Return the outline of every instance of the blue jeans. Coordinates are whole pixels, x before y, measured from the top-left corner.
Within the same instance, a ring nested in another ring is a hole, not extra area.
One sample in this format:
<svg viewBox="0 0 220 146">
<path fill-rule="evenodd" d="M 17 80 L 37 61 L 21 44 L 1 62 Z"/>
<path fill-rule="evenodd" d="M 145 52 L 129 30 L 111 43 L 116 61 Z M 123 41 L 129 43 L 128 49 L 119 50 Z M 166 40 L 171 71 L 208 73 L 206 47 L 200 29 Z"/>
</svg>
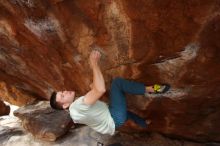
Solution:
<svg viewBox="0 0 220 146">
<path fill-rule="evenodd" d="M 118 77 L 114 79 L 111 84 L 110 95 L 110 100 L 109 109 L 112 117 L 115 123 L 116 128 L 117 128 L 123 125 L 128 119 L 132 120 L 137 124 L 144 128 L 148 127 L 147 126 L 144 119 L 133 113 L 127 110 L 125 93 L 127 93 L 137 95 L 144 95 L 145 91 L 145 85 L 141 83 L 127 80 L 119 77 Z"/>
</svg>

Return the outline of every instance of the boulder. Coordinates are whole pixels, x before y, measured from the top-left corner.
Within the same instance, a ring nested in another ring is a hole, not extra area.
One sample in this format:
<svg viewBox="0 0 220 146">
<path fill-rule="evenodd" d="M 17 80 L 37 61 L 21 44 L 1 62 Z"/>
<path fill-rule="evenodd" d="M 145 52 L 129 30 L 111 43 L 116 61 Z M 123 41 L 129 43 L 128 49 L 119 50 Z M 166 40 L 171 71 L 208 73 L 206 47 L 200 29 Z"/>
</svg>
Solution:
<svg viewBox="0 0 220 146">
<path fill-rule="evenodd" d="M 0 143 L 5 146 L 4 142 L 6 142 L 13 136 L 21 136 L 25 134 L 23 128 L 21 127 L 21 123 L 19 119 L 16 117 L 8 116 L 9 115 L 5 116 L 1 116 L 0 119 Z"/>
<path fill-rule="evenodd" d="M 31 133 L 34 137 L 48 141 L 54 141 L 59 137 L 65 134 L 73 124 L 72 120 L 70 117 L 68 112 L 63 110 L 58 111 L 51 108 L 50 107 L 49 103 L 44 101 L 42 101 L 34 104 L 25 106 L 20 108 L 15 111 L 14 110 L 14 115 L 21 119 L 24 129 Z"/>
<path fill-rule="evenodd" d="M 189 0 L 185 1 L 161 0 L 98 0 L 89 1 L 81 0 L 10 0 L 0 0 L 0 95 L 1 99 L 20 106 L 32 103 L 35 99 L 42 100 L 49 100 L 52 91 L 67 90 L 75 90 L 78 96 L 86 94 L 92 79 L 92 72 L 89 68 L 88 56 L 95 45 L 99 45 L 103 56 L 100 63 L 108 91 L 113 77 L 120 76 L 129 79 L 142 82 L 148 85 L 155 83 L 170 83 L 174 90 L 165 96 L 149 100 L 143 97 L 133 96 L 128 97 L 128 108 L 141 116 L 152 121 L 147 132 L 159 132 L 173 137 L 184 138 L 197 141 L 213 141 L 220 142 L 220 69 L 219 59 L 220 55 L 220 0 Z M 126 131 L 139 131 L 133 124 L 129 124 Z M 107 93 L 103 101 L 108 99 Z"/>
<path fill-rule="evenodd" d="M 6 105 L 3 101 L 0 100 L 0 116 L 7 115 L 10 113 L 10 107 Z"/>
<path fill-rule="evenodd" d="M 162 135 L 158 133 L 147 133 L 149 134 L 143 133 L 128 133 L 120 132 L 113 136 L 105 135 L 100 134 L 93 130 L 87 126 L 80 125 L 75 127 L 70 128 L 68 133 L 62 137 L 53 142 L 35 138 L 34 136 L 29 133 L 25 132 L 20 123 L 21 121 L 16 119 L 16 117 L 5 117 L 0 119 L 0 125 L 1 123 L 0 130 L 1 128 L 0 137 L 0 143 L 5 146 L 28 146 L 32 145 L 37 146 L 80 146 L 84 145 L 89 146 L 95 146 L 103 144 L 105 146 L 140 146 L 144 145 L 157 146 L 208 146 L 206 145 L 215 146 L 219 146 L 219 143 L 198 143 L 185 140 L 171 139 Z"/>
</svg>

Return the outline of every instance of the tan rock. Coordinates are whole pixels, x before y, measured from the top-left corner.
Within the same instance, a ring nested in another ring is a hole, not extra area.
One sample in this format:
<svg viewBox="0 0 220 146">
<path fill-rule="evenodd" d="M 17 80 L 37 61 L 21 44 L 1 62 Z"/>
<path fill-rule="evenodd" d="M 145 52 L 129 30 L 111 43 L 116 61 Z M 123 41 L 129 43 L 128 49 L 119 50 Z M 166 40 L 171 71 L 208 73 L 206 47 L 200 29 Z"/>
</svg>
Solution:
<svg viewBox="0 0 220 146">
<path fill-rule="evenodd" d="M 66 135 L 54 142 L 49 142 L 34 138 L 33 136 L 28 133 L 22 132 L 22 130 L 19 130 L 19 127 L 13 129 L 11 128 L 7 128 L 11 130 L 8 130 L 8 132 L 6 127 L 4 127 L 4 132 L 0 132 L 0 142 L 5 146 L 16 146 L 20 145 L 25 146 L 31 146 L 29 145 L 39 146 L 84 146 L 82 145 L 89 146 L 97 146 L 99 142 L 99 144 L 104 144 L 104 146 L 119 146 L 120 143 L 123 146 L 143 146 L 147 145 L 154 146 L 204 146 L 208 145 L 217 146 L 220 144 L 218 143 L 200 143 L 192 142 L 185 140 L 171 139 L 167 137 L 161 135 L 157 133 L 146 134 L 140 133 L 126 134 L 128 133 L 121 133 L 114 136 L 113 137 L 105 135 L 100 135 L 90 128 L 86 126 L 82 126 L 74 129 L 70 129 L 70 130 L 67 135 Z"/>
<path fill-rule="evenodd" d="M 33 105 L 28 105 L 20 108 L 14 112 L 14 115 L 18 117 L 22 120 L 22 126 L 29 132 L 34 136 L 40 139 L 41 139 L 49 141 L 54 141 L 59 137 L 65 134 L 68 130 L 73 124 L 68 112 L 64 111 L 59 111 L 51 109 L 48 102 L 43 102 L 43 101 Z"/>
</svg>

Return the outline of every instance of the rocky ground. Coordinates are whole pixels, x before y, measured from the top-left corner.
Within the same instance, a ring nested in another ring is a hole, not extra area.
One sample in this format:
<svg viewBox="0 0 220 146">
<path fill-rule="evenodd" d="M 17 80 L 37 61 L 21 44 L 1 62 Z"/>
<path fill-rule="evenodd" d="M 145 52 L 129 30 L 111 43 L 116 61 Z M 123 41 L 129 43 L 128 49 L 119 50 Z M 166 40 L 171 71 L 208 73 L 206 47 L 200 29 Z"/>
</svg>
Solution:
<svg viewBox="0 0 220 146">
<path fill-rule="evenodd" d="M 157 133 L 130 133 L 118 132 L 115 136 L 111 137 L 107 135 L 101 135 L 88 127 L 83 125 L 79 125 L 74 128 L 70 128 L 67 134 L 59 138 L 55 142 L 51 142 L 39 139 L 35 137 L 31 134 L 23 129 L 21 125 L 21 121 L 18 118 L 9 116 L 0 117 L 0 140 L 1 146 L 97 146 L 97 143 L 102 144 L 105 146 L 109 146 L 115 144 L 114 146 L 220 146 L 220 144 L 214 143 L 198 143 L 190 141 L 177 139 L 172 139 Z"/>
</svg>

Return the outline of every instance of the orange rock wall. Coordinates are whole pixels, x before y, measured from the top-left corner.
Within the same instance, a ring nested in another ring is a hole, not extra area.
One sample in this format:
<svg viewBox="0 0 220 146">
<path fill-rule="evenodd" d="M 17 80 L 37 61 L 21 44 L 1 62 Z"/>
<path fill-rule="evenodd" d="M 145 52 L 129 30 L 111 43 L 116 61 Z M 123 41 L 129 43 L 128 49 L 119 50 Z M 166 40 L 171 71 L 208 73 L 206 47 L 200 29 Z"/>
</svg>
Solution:
<svg viewBox="0 0 220 146">
<path fill-rule="evenodd" d="M 0 94 L 1 99 L 19 105 L 24 105 L 36 99 L 49 99 L 50 93 L 54 90 L 75 90 L 80 94 L 85 94 L 88 89 L 92 78 L 88 63 L 88 56 L 92 46 L 96 44 L 102 47 L 103 57 L 100 63 L 108 88 L 112 78 L 120 76 L 149 84 L 157 82 L 166 82 L 171 84 L 174 88 L 178 89 L 167 97 L 156 99 L 150 102 L 142 97 L 128 97 L 128 107 L 140 115 L 153 121 L 148 130 L 190 139 L 202 141 L 220 141 L 220 102 L 219 98 L 220 92 L 220 66 L 219 62 L 220 54 L 220 2 L 216 0 L 143 0 L 95 0 L 91 1 L 81 0 L 74 1 L 70 0 L 1 0 L 0 5 Z"/>
</svg>

